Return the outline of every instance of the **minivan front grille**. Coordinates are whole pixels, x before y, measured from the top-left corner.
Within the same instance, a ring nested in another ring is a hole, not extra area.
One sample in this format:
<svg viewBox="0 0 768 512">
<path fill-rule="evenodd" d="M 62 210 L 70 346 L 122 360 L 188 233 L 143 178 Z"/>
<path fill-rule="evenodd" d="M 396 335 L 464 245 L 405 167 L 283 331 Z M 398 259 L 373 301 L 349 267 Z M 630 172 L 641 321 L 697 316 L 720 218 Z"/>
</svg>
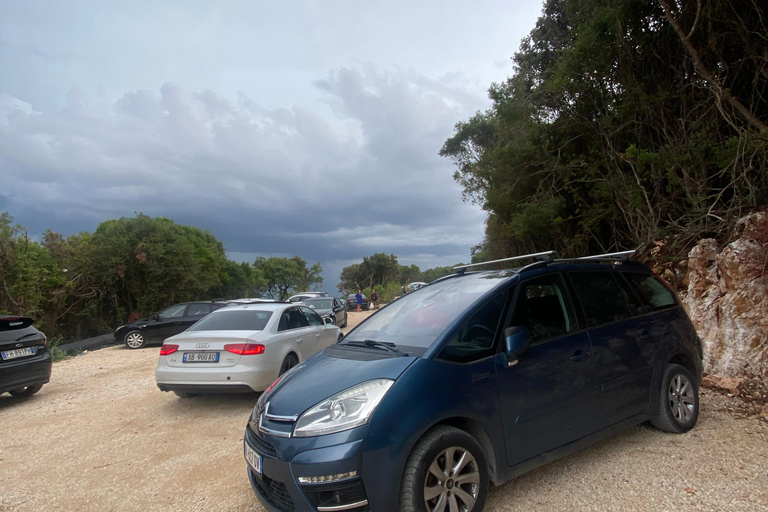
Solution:
<svg viewBox="0 0 768 512">
<path fill-rule="evenodd" d="M 264 474 L 260 478 L 252 473 L 251 478 L 260 495 L 271 505 L 282 512 L 294 512 L 295 506 L 285 484 L 271 479 Z"/>
<path fill-rule="evenodd" d="M 259 452 L 264 455 L 271 457 L 276 457 L 276 451 L 273 445 L 266 441 L 262 439 L 248 426 L 246 429 L 246 438 L 247 442 L 255 448 Z"/>
</svg>

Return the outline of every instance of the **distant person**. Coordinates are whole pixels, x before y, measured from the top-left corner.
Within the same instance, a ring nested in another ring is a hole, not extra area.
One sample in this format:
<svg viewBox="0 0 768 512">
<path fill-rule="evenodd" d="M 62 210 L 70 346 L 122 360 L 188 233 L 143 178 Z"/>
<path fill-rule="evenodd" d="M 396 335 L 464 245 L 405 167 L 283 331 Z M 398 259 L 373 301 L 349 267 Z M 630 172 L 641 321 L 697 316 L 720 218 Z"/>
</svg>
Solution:
<svg viewBox="0 0 768 512">
<path fill-rule="evenodd" d="M 362 311 L 363 298 L 360 290 L 359 288 L 355 296 L 357 305 L 356 311 L 358 312 Z"/>
<path fill-rule="evenodd" d="M 371 293 L 370 302 L 371 300 L 371 309 L 376 309 L 378 300 L 378 296 L 374 289 Z"/>
</svg>

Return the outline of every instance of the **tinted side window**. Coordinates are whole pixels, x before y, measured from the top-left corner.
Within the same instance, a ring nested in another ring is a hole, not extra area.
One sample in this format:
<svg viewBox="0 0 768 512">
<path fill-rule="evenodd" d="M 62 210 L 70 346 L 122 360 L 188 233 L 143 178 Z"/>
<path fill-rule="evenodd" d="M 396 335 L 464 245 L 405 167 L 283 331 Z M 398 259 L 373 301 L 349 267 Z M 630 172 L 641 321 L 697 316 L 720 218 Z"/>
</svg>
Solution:
<svg viewBox="0 0 768 512">
<path fill-rule="evenodd" d="M 651 305 L 654 310 L 658 310 L 668 308 L 676 305 L 676 301 L 672 293 L 653 275 L 649 275 L 626 273 L 625 275 L 631 283 L 633 283 L 640 295 L 646 303 Z"/>
<path fill-rule="evenodd" d="M 600 271 L 585 271 L 583 272 L 572 272 L 568 274 L 573 284 L 587 319 L 588 326 L 592 327 L 621 320 L 635 315 L 629 303 L 626 295 L 612 273 Z"/>
<path fill-rule="evenodd" d="M 505 293 L 500 293 L 467 321 L 453 336 L 443 350 L 439 358 L 443 360 L 461 363 L 467 363 L 479 360 L 493 355 L 496 351 L 496 339 L 505 299 Z"/>
<path fill-rule="evenodd" d="M 203 316 L 208 314 L 211 310 L 210 305 L 206 304 L 189 304 L 186 316 Z"/>
<path fill-rule="evenodd" d="M 166 309 L 157 314 L 163 318 L 179 318 L 183 316 L 186 309 L 188 305 L 182 304 L 180 305 L 174 305 Z"/>
<path fill-rule="evenodd" d="M 309 324 L 306 318 L 302 312 L 295 308 L 291 308 L 283 313 L 279 322 L 278 331 L 295 329 L 308 326 Z"/>
<path fill-rule="evenodd" d="M 323 321 L 321 317 L 314 311 L 306 307 L 302 307 L 301 310 L 305 317 L 307 322 L 309 326 L 316 325 L 323 325 Z"/>
<path fill-rule="evenodd" d="M 551 274 L 522 283 L 513 315 L 512 325 L 522 325 L 530 331 L 532 344 L 533 343 L 562 336 L 577 329 L 575 318 L 562 279 L 559 274 Z"/>
</svg>

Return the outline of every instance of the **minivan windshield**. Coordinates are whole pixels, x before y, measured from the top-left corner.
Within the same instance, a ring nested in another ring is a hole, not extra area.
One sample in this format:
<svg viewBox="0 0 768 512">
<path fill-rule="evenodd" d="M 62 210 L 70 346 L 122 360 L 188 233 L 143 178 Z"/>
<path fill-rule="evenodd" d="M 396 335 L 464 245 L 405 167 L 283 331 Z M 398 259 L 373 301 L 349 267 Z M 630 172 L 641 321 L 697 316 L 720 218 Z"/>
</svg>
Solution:
<svg viewBox="0 0 768 512">
<path fill-rule="evenodd" d="M 342 342 L 369 340 L 394 343 L 398 346 L 428 348 L 448 326 L 474 303 L 503 280 L 509 278 L 510 274 L 494 272 L 470 275 L 446 279 L 417 290 L 395 301 L 369 318 L 348 334 Z"/>
<path fill-rule="evenodd" d="M 236 330 L 255 331 L 259 331 L 263 330 L 272 314 L 270 311 L 250 310 L 230 310 L 228 311 L 220 310 L 205 317 L 187 329 L 187 331 L 206 331 L 223 330 L 232 331 Z"/>
</svg>

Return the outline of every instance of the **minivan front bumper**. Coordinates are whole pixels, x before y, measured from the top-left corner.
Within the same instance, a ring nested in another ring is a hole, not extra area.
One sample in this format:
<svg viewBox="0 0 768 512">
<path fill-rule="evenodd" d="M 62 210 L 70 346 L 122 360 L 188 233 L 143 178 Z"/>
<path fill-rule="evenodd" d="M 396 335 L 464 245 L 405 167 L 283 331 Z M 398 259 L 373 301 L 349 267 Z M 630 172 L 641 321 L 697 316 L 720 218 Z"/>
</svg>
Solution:
<svg viewBox="0 0 768 512">
<path fill-rule="evenodd" d="M 408 451 L 388 448 L 371 452 L 364 452 L 364 437 L 367 431 L 367 425 L 332 435 L 309 438 L 287 438 L 253 430 L 250 424 L 246 429 L 243 443 L 261 457 L 261 474 L 248 464 L 248 476 L 255 493 L 264 507 L 271 512 L 369 512 L 374 502 L 376 512 L 396 512 L 399 493 L 392 493 L 393 488 L 399 489 L 402 472 L 400 461 Z"/>
</svg>

